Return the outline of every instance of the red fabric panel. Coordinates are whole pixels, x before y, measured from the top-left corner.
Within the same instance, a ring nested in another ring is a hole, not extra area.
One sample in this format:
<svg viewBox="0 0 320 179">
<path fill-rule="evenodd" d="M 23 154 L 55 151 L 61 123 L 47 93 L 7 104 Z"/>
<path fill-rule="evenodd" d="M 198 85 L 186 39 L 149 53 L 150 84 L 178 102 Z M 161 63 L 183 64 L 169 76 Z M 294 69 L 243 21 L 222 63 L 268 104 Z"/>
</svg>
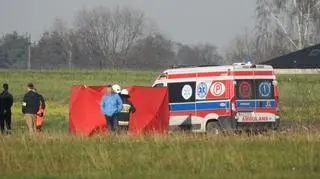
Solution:
<svg viewBox="0 0 320 179">
<path fill-rule="evenodd" d="M 71 115 L 71 112 L 73 107 L 72 107 L 78 95 L 80 90 L 81 90 L 82 86 L 78 85 L 73 85 L 75 86 L 71 86 L 70 91 L 69 107 L 69 132 L 73 132 L 73 131 L 75 128 L 73 124 L 73 120 L 70 119 L 73 119 Z"/>
<path fill-rule="evenodd" d="M 106 92 L 106 86 L 89 86 L 89 88 L 94 90 L 100 93 L 105 94 Z"/>
<path fill-rule="evenodd" d="M 136 108 L 136 112 L 131 115 L 129 126 L 129 131 L 131 134 L 150 133 L 158 132 L 159 133 L 163 133 L 168 131 L 169 117 L 168 99 L 167 92 L 167 88 L 157 88 L 147 87 L 133 86 L 128 88 L 129 93 L 131 97 L 130 99 Z"/>
<path fill-rule="evenodd" d="M 162 102 L 159 107 L 159 109 L 153 121 L 146 127 L 147 131 L 146 132 L 150 131 L 150 132 L 154 131 L 155 132 L 161 133 L 165 133 L 168 131 L 169 121 L 169 115 L 168 98 L 168 93 L 166 92 L 167 90 L 168 89 L 164 88 L 164 92 L 165 92 Z"/>
<path fill-rule="evenodd" d="M 131 115 L 129 130 L 130 134 L 153 133 L 165 133 L 168 131 L 169 119 L 168 96 L 166 88 L 160 88 L 144 87 L 132 86 L 128 88 L 131 97 L 130 99 L 137 109 L 136 112 Z M 105 87 L 97 86 L 72 86 L 71 89 L 69 109 L 69 126 L 70 132 L 75 134 L 90 135 L 96 133 L 94 132 L 106 131 L 106 121 L 100 109 L 100 102 L 105 90 Z"/>
<path fill-rule="evenodd" d="M 88 87 L 81 86 L 80 90 L 76 87 L 71 89 L 70 110 L 69 117 L 69 128 L 71 133 L 86 135 L 90 135 L 98 131 L 106 131 L 106 122 L 104 117 L 100 110 L 100 101 L 102 97 L 103 93 L 94 90 Z M 72 97 L 77 97 L 75 98 Z"/>
</svg>

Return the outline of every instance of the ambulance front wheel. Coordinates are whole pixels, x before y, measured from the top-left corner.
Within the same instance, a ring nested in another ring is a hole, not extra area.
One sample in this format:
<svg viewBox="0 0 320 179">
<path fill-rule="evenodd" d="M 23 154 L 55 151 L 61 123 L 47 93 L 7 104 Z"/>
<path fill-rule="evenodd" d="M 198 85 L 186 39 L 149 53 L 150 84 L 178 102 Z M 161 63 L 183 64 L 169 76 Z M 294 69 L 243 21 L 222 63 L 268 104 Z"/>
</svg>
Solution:
<svg viewBox="0 0 320 179">
<path fill-rule="evenodd" d="M 220 126 L 218 121 L 209 121 L 206 126 L 206 132 L 208 133 L 217 135 L 221 133 L 221 126 Z"/>
</svg>

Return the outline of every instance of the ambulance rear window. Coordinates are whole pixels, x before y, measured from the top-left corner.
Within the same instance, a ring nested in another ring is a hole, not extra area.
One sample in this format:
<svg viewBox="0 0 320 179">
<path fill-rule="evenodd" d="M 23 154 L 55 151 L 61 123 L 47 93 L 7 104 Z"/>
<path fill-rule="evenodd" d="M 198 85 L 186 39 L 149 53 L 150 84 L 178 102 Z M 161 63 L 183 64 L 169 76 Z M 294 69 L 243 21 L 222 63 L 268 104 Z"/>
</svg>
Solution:
<svg viewBox="0 0 320 179">
<path fill-rule="evenodd" d="M 255 80 L 237 80 L 236 83 L 236 93 L 237 99 L 273 99 L 274 97 L 274 90 L 272 81 L 274 80 L 270 79 L 257 79 Z"/>
<path fill-rule="evenodd" d="M 256 98 L 259 99 L 274 99 L 274 91 L 273 80 L 271 79 L 257 79 L 256 81 L 255 79 L 255 84 Z"/>
<path fill-rule="evenodd" d="M 253 87 L 254 85 L 254 80 L 237 80 L 236 83 L 236 93 L 237 99 L 254 99 L 255 97 L 255 88 Z"/>
</svg>

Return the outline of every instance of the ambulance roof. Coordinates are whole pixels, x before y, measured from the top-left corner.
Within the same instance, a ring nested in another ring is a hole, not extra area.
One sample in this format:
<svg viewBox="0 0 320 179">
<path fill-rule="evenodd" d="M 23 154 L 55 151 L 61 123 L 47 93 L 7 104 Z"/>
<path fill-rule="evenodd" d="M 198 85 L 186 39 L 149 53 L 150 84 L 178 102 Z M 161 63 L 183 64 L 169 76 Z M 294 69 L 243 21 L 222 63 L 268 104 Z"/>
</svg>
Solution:
<svg viewBox="0 0 320 179">
<path fill-rule="evenodd" d="M 216 66 L 198 67 L 192 67 L 176 68 L 168 69 L 163 72 L 164 73 L 175 73 L 194 72 L 206 72 L 219 71 L 223 71 L 232 70 L 230 71 L 239 70 L 251 69 L 268 70 L 273 70 L 272 66 L 268 65 L 254 65 L 253 69 L 252 66 L 253 65 L 249 65 L 237 63 L 236 64 L 223 66 Z"/>
</svg>

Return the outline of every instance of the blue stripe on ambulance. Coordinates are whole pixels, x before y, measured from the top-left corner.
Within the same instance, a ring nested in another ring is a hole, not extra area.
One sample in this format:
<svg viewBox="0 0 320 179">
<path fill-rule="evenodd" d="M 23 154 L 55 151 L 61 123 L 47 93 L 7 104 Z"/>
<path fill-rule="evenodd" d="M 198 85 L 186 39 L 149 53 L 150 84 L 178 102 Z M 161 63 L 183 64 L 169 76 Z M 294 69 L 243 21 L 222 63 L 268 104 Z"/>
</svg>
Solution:
<svg viewBox="0 0 320 179">
<path fill-rule="evenodd" d="M 255 107 L 264 108 L 275 108 L 276 106 L 275 100 L 237 100 L 236 103 L 237 108 L 257 108 Z"/>
<path fill-rule="evenodd" d="M 170 111 L 180 111 L 197 110 L 210 110 L 221 109 L 230 108 L 230 102 L 228 101 L 208 101 L 210 102 L 205 101 L 207 102 L 203 102 L 187 103 L 171 103 L 170 106 Z"/>
</svg>

